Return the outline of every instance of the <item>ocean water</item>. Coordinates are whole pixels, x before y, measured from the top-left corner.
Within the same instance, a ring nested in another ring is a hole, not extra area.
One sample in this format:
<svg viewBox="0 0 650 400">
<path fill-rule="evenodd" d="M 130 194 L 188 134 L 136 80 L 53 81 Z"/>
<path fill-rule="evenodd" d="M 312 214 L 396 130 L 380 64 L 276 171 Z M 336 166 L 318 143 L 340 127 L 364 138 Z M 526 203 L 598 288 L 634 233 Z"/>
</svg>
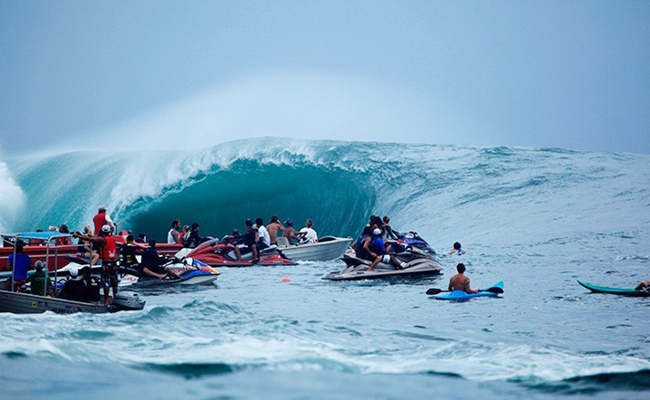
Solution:
<svg viewBox="0 0 650 400">
<path fill-rule="evenodd" d="M 441 276 L 409 280 L 330 282 L 319 278 L 343 265 L 340 261 L 281 267 L 224 268 L 216 285 L 139 293 L 148 301 L 144 311 L 99 315 L 0 315 L 0 399 L 126 398 L 159 399 L 359 399 L 463 399 L 468 398 L 507 399 L 650 399 L 650 299 L 591 294 L 576 283 L 577 279 L 608 286 L 629 287 L 650 278 L 650 155 L 514 148 L 286 140 L 267 138 L 231 142 L 201 151 L 111 152 L 81 152 L 4 160 L 0 165 L 0 227 L 9 232 L 66 223 L 73 229 L 82 229 L 102 203 L 122 227 L 162 240 L 172 219 L 201 223 L 201 234 L 219 236 L 242 226 L 246 218 L 278 216 L 301 222 L 311 217 L 320 235 L 357 235 L 370 214 L 390 215 L 393 228 L 418 231 L 440 254 L 438 258 L 445 270 Z M 457 262 L 465 262 L 474 286 L 486 287 L 503 279 L 506 293 L 496 298 L 482 298 L 460 303 L 437 301 L 424 294 L 429 287 L 445 288 Z M 468 251 L 463 257 L 445 254 L 455 240 Z"/>
</svg>

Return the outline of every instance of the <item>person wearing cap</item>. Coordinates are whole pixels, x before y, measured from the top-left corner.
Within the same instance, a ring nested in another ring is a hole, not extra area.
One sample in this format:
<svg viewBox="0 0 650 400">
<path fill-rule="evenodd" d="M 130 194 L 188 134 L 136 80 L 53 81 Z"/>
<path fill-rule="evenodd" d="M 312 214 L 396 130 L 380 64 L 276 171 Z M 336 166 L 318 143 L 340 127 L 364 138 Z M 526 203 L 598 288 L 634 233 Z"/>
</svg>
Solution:
<svg viewBox="0 0 650 400">
<path fill-rule="evenodd" d="M 69 268 L 69 279 L 65 283 L 63 287 L 57 295 L 58 298 L 63 298 L 69 300 L 82 302 L 86 302 L 86 283 L 79 274 L 79 270 L 75 267 Z"/>
<path fill-rule="evenodd" d="M 287 219 L 284 224 L 284 227 L 282 235 L 283 237 L 287 238 L 289 244 L 293 244 L 292 240 L 296 242 L 296 243 L 299 242 L 299 238 L 297 232 L 293 227 L 293 222 L 291 219 Z"/>
<path fill-rule="evenodd" d="M 319 240 L 316 232 L 313 228 L 313 222 L 311 219 L 307 219 L 305 227 L 301 229 L 299 234 L 301 237 L 300 242 L 304 244 L 307 243 L 315 243 Z"/>
<path fill-rule="evenodd" d="M 111 226 L 105 225 L 101 228 L 99 236 L 83 235 L 78 232 L 73 232 L 73 237 L 77 238 L 97 244 L 99 248 L 99 257 L 102 262 L 102 271 L 101 280 L 104 290 L 105 302 L 108 303 L 110 287 L 113 289 L 113 297 L 118 293 L 118 283 L 117 268 L 115 264 L 118 257 L 117 244 L 114 236 L 111 235 Z"/>
<path fill-rule="evenodd" d="M 371 258 L 372 263 L 366 271 L 371 271 L 380 262 L 393 265 L 397 269 L 403 269 L 406 263 L 400 263 L 399 260 L 389 253 L 390 249 L 390 245 L 386 246 L 381 237 L 382 232 L 380 228 L 375 227 L 372 232 L 372 236 L 367 237 L 364 241 L 363 248 Z"/>
<path fill-rule="evenodd" d="M 285 229 L 283 225 L 279 222 L 277 215 L 273 215 L 271 218 L 269 223 L 266 228 L 270 239 L 270 244 L 273 245 L 277 245 L 277 240 L 278 230 L 283 230 Z"/>
<path fill-rule="evenodd" d="M 106 213 L 106 206 L 99 206 L 97 214 L 93 217 L 94 229 L 94 234 L 95 236 L 99 235 L 100 231 L 103 226 L 108 225 L 112 232 L 115 228 L 117 224 L 111 219 L 110 215 Z"/>
<path fill-rule="evenodd" d="M 71 245 L 72 243 L 71 238 L 70 236 L 66 236 L 64 237 L 60 237 L 56 239 L 56 244 L 59 245 Z M 58 232 L 62 234 L 68 234 L 70 233 L 66 224 L 61 224 L 58 228 Z"/>
<path fill-rule="evenodd" d="M 50 278 L 48 274 L 45 270 L 45 264 L 43 261 L 37 260 L 34 266 L 36 271 L 29 276 L 27 280 L 30 283 L 31 293 L 35 295 L 41 295 L 49 294 L 52 289 L 52 283 Z"/>
</svg>

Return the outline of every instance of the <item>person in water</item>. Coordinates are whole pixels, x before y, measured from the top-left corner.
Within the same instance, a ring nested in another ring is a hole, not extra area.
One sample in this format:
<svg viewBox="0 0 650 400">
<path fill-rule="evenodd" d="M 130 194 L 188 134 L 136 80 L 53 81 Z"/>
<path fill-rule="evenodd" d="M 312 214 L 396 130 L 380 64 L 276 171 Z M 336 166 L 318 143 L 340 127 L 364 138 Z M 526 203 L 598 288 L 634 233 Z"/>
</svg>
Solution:
<svg viewBox="0 0 650 400">
<path fill-rule="evenodd" d="M 374 228 L 371 236 L 366 237 L 363 243 L 364 254 L 366 254 L 369 261 L 373 263 L 368 267 L 367 271 L 372 271 L 375 266 L 380 262 L 393 265 L 397 269 L 402 269 L 405 267 L 405 263 L 401 263 L 397 258 L 390 254 L 390 245 L 387 247 L 381 237 L 382 232 L 380 228 Z"/>
<path fill-rule="evenodd" d="M 117 244 L 115 238 L 111 233 L 111 226 L 105 225 L 101 228 L 99 236 L 82 235 L 78 232 L 73 232 L 73 237 L 94 243 L 99 246 L 99 257 L 102 261 L 102 271 L 101 280 L 104 291 L 104 301 L 108 304 L 110 288 L 112 288 L 114 297 L 118 292 L 118 278 L 116 262 L 118 258 Z"/>
<path fill-rule="evenodd" d="M 279 222 L 277 215 L 273 215 L 270 220 L 269 224 L 266 226 L 270 239 L 270 244 L 273 245 L 277 245 L 277 242 L 278 230 L 282 231 L 286 228 Z"/>
<path fill-rule="evenodd" d="M 293 227 L 293 222 L 291 219 L 287 219 L 284 224 L 285 228 L 284 227 L 282 236 L 288 239 L 289 244 L 291 244 L 299 242 L 299 237 L 297 232 Z"/>
<path fill-rule="evenodd" d="M 459 242 L 455 242 L 453 245 L 453 248 L 449 251 L 449 255 L 450 254 L 456 253 L 458 255 L 462 255 L 466 253 L 465 250 L 463 250 L 460 243 Z"/>
<path fill-rule="evenodd" d="M 650 289 L 650 280 L 646 281 L 643 281 L 638 284 L 635 288 L 635 290 L 642 290 L 649 291 Z"/>
<path fill-rule="evenodd" d="M 311 219 L 307 219 L 305 227 L 300 230 L 300 234 L 301 238 L 300 241 L 302 244 L 313 243 L 318 243 L 318 237 L 316 232 L 313 228 L 313 222 Z"/>
<path fill-rule="evenodd" d="M 176 220 L 172 221 L 171 228 L 168 233 L 167 238 L 167 243 L 170 244 L 183 244 L 183 239 L 180 232 L 181 228 L 181 221 L 178 219 L 174 219 Z"/>
<path fill-rule="evenodd" d="M 45 272 L 45 264 L 43 261 L 37 260 L 34 266 L 36 271 L 29 276 L 27 280 L 30 284 L 31 292 L 32 294 L 41 296 L 50 293 L 52 289 L 52 282 L 46 270 Z"/>
<path fill-rule="evenodd" d="M 269 232 L 263 224 L 263 219 L 258 217 L 256 220 L 256 225 L 258 233 L 257 249 L 260 250 L 270 247 L 271 243 Z"/>
<path fill-rule="evenodd" d="M 457 274 L 453 276 L 450 280 L 448 288 L 449 291 L 457 290 L 461 290 L 470 293 L 475 293 L 481 290 L 477 288 L 472 289 L 470 286 L 470 281 L 469 277 L 465 276 L 464 273 L 466 271 L 466 267 L 462 262 L 457 265 Z"/>
</svg>

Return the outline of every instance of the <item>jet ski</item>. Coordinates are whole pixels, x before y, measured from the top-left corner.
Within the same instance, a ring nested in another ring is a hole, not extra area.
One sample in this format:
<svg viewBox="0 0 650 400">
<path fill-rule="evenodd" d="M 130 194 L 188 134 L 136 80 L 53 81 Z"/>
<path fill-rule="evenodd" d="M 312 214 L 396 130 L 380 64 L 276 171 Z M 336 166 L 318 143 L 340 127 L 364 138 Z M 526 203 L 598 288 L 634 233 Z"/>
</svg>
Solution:
<svg viewBox="0 0 650 400">
<path fill-rule="evenodd" d="M 415 247 L 408 246 L 394 255 L 403 265 L 399 270 L 392 265 L 381 262 L 374 267 L 372 271 L 367 270 L 371 263 L 371 261 L 359 258 L 353 253 L 347 253 L 343 255 L 342 259 L 345 263 L 346 267 L 339 271 L 333 271 L 321 278 L 331 280 L 352 280 L 369 279 L 393 277 L 408 277 L 440 274 L 442 270 L 441 265 L 428 253 Z"/>
<path fill-rule="evenodd" d="M 169 267 L 176 275 L 180 276 L 180 279 L 169 275 L 162 279 L 151 276 L 138 269 L 132 268 L 119 267 L 118 270 L 121 276 L 119 287 L 124 287 L 128 286 L 135 287 L 137 286 L 142 287 L 147 286 L 175 284 L 176 285 L 190 285 L 209 284 L 216 280 L 220 274 L 218 270 L 198 260 L 190 258 L 186 258 L 182 260 L 174 259 L 164 267 Z"/>
<path fill-rule="evenodd" d="M 436 254 L 435 250 L 421 237 L 415 232 L 411 231 L 412 232 L 405 233 L 400 235 L 399 240 L 400 243 L 405 246 L 410 246 L 424 251 L 432 255 Z"/>
<path fill-rule="evenodd" d="M 218 239 L 212 239 L 198 246 L 186 255 L 214 267 L 242 267 L 258 265 L 264 266 L 281 265 L 296 265 L 296 263 L 284 256 L 275 245 L 269 247 L 260 251 L 258 261 L 253 261 L 252 251 L 241 255 L 242 260 L 238 260 L 233 245 L 223 242 Z"/>
</svg>

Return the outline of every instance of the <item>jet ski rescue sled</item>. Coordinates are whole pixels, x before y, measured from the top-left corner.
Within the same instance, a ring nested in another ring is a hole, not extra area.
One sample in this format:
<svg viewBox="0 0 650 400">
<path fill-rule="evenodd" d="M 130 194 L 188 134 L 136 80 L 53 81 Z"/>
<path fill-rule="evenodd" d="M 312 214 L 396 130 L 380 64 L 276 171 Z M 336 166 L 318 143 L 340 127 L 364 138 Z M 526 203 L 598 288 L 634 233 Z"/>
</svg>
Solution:
<svg viewBox="0 0 650 400">
<path fill-rule="evenodd" d="M 584 282 L 578 280 L 577 282 L 582 286 L 588 289 L 593 292 L 598 293 L 614 294 L 626 296 L 639 297 L 650 297 L 650 291 L 644 290 L 639 290 L 632 288 L 615 288 L 609 287 L 599 286 Z"/>
<path fill-rule="evenodd" d="M 371 263 L 369 260 L 362 259 L 351 253 L 347 253 L 343 255 L 342 259 L 345 263 L 346 267 L 339 271 L 334 271 L 322 277 L 322 279 L 333 280 L 353 280 L 398 277 L 411 277 L 441 274 L 442 266 L 428 253 L 416 248 L 410 247 L 403 251 L 394 255 L 400 262 L 404 263 L 403 268 L 397 269 L 393 265 L 380 262 L 370 271 L 367 270 Z"/>
<path fill-rule="evenodd" d="M 168 276 L 163 279 L 161 279 L 148 275 L 140 270 L 129 268 L 120 267 L 118 270 L 121 275 L 119 287 L 148 287 L 160 285 L 201 285 L 210 284 L 216 280 L 220 274 L 218 270 L 198 260 L 187 258 L 180 261 L 176 260 L 165 265 L 181 278 L 180 279 Z"/>
</svg>

